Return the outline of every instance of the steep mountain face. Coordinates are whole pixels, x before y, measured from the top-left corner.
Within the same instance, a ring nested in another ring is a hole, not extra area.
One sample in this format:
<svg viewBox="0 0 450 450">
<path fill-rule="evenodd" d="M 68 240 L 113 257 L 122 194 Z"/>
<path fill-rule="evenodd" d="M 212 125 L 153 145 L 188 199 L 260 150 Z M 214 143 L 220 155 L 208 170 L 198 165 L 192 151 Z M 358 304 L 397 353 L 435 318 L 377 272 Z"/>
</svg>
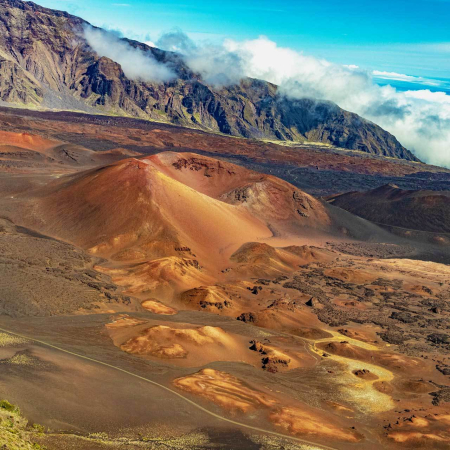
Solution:
<svg viewBox="0 0 450 450">
<path fill-rule="evenodd" d="M 18 65 L 13 62 L 3 58 L 0 62 L 0 100 L 13 103 L 21 103 L 33 105 L 38 105 L 43 99 L 43 92 L 38 83 L 31 77 Z"/>
<path fill-rule="evenodd" d="M 83 27 L 90 25 L 83 20 L 64 12 L 47 9 L 30 2 L 15 0 L 0 0 L 0 99 L 10 103 L 61 109 L 124 115 L 165 122 L 236 136 L 292 141 L 316 141 L 379 155 L 412 160 L 418 160 L 390 134 L 374 124 L 352 113 L 343 110 L 333 103 L 307 99 L 291 100 L 279 94 L 277 86 L 260 80 L 244 79 L 237 85 L 219 88 L 209 86 L 187 67 L 179 55 L 157 49 L 135 41 L 125 40 L 128 44 L 169 67 L 178 76 L 175 80 L 158 84 L 128 78 L 119 64 L 95 52 L 83 37 Z"/>
</svg>

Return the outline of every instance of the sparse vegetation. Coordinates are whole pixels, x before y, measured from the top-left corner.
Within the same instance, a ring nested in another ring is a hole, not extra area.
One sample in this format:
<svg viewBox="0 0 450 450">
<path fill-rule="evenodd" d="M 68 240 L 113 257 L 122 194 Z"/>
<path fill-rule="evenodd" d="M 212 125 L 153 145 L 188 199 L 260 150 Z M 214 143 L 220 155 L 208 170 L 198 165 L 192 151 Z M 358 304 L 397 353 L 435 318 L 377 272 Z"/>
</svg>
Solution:
<svg viewBox="0 0 450 450">
<path fill-rule="evenodd" d="M 10 412 L 18 412 L 18 411 L 17 407 L 13 405 L 9 402 L 7 400 L 4 400 L 0 401 L 0 409 Z"/>
<path fill-rule="evenodd" d="M 19 408 L 6 400 L 0 400 L 0 448 L 3 450 L 45 450 L 45 447 L 33 441 L 33 435 L 37 433 L 41 435 L 46 431 L 43 426 L 34 423 L 30 428 L 26 419 L 21 416 Z"/>
<path fill-rule="evenodd" d="M 95 432 L 97 433 L 93 433 L 89 434 L 88 438 L 90 439 L 97 440 L 105 441 L 109 439 L 108 434 L 104 432 Z"/>
<path fill-rule="evenodd" d="M 32 428 L 33 430 L 41 435 L 43 435 L 45 432 L 46 431 L 44 426 L 39 424 L 34 423 L 32 426 Z"/>
<path fill-rule="evenodd" d="M 34 364 L 34 359 L 29 356 L 23 353 L 16 353 L 14 356 L 4 361 L 7 362 L 5 363 L 17 365 L 30 366 Z"/>
<path fill-rule="evenodd" d="M 24 344 L 28 342 L 26 339 L 14 336 L 6 333 L 1 333 L 0 331 L 0 347 L 5 347 L 15 345 L 19 345 Z"/>
</svg>

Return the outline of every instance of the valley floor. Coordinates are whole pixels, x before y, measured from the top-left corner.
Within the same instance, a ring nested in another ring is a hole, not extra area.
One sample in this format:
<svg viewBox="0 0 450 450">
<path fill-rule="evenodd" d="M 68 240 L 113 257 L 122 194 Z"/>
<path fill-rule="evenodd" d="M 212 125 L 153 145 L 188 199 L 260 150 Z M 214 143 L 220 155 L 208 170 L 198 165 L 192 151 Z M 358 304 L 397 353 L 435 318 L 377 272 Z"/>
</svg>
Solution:
<svg viewBox="0 0 450 450">
<path fill-rule="evenodd" d="M 100 116 L 96 124 L 81 116 L 17 112 L 8 116 L 11 130 L 2 134 L 0 161 L 0 401 L 0 427 L 0 442 L 7 449 L 139 449 L 365 449 L 448 449 L 450 445 L 450 249 L 445 234 L 380 226 L 306 194 L 296 186 L 309 183 L 314 172 L 313 192 L 345 188 L 334 181 L 344 169 L 348 154 L 319 152 L 321 168 L 312 168 L 305 161 L 317 150 L 284 148 L 279 160 L 271 160 L 279 147 L 208 135 L 188 130 L 137 126 L 125 133 L 120 118 L 113 126 Z M 377 174 L 362 174 L 365 163 L 355 156 L 355 168 L 347 176 L 360 189 L 388 176 L 442 187 L 447 182 L 448 171 L 423 165 L 370 159 Z M 181 151 L 189 138 L 199 153 L 156 151 L 168 147 L 168 138 L 177 140 Z M 287 180 L 246 169 L 257 164 Z M 17 133 L 35 127 L 42 135 Z M 245 160 L 255 144 L 262 151 Z M 222 160 L 204 156 L 206 152 L 225 156 Z M 147 133 L 142 142 L 130 138 Z M 245 168 L 229 162 L 243 160 Z M 156 143 L 154 135 L 168 135 Z M 297 185 L 287 183 L 295 174 Z"/>
</svg>

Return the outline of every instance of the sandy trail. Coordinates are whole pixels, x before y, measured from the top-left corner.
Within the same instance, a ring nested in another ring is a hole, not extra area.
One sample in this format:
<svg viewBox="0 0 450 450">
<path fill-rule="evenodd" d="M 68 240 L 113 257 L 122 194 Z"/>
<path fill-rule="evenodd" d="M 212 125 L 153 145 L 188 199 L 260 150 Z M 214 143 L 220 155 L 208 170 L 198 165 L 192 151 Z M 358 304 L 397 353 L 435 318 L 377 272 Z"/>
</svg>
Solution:
<svg viewBox="0 0 450 450">
<path fill-rule="evenodd" d="M 236 421 L 225 417 L 208 410 L 199 404 L 193 401 L 176 391 L 168 387 L 147 378 L 113 365 L 73 352 L 43 341 L 16 333 L 4 328 L 0 328 L 0 331 L 16 337 L 37 343 L 65 353 L 88 361 L 96 363 L 127 374 L 141 380 L 152 384 L 178 397 L 198 409 L 215 418 L 233 425 L 251 430 L 294 441 L 300 444 L 308 446 L 303 450 L 338 450 L 336 448 L 312 442 L 307 440 L 268 430 Z"/>
</svg>

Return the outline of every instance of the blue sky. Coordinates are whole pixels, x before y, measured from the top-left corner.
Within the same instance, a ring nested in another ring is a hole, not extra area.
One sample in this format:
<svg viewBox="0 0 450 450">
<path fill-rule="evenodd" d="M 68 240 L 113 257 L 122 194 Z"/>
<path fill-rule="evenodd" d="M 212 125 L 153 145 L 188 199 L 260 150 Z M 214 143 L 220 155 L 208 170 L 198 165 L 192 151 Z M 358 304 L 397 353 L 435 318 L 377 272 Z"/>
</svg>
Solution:
<svg viewBox="0 0 450 450">
<path fill-rule="evenodd" d="M 337 63 L 356 65 L 367 69 L 426 77 L 450 78 L 450 0 L 378 0 L 374 1 L 356 0 L 280 0 L 276 1 L 260 0 L 229 0 L 220 2 L 211 0 L 170 0 L 166 2 L 142 0 L 65 0 L 35 0 L 44 6 L 65 10 L 82 17 L 95 25 L 120 30 L 127 36 L 135 39 L 156 41 L 162 33 L 178 28 L 195 40 L 206 40 L 215 42 L 228 38 L 239 40 L 256 38 L 263 35 L 283 46 Z"/>
</svg>

